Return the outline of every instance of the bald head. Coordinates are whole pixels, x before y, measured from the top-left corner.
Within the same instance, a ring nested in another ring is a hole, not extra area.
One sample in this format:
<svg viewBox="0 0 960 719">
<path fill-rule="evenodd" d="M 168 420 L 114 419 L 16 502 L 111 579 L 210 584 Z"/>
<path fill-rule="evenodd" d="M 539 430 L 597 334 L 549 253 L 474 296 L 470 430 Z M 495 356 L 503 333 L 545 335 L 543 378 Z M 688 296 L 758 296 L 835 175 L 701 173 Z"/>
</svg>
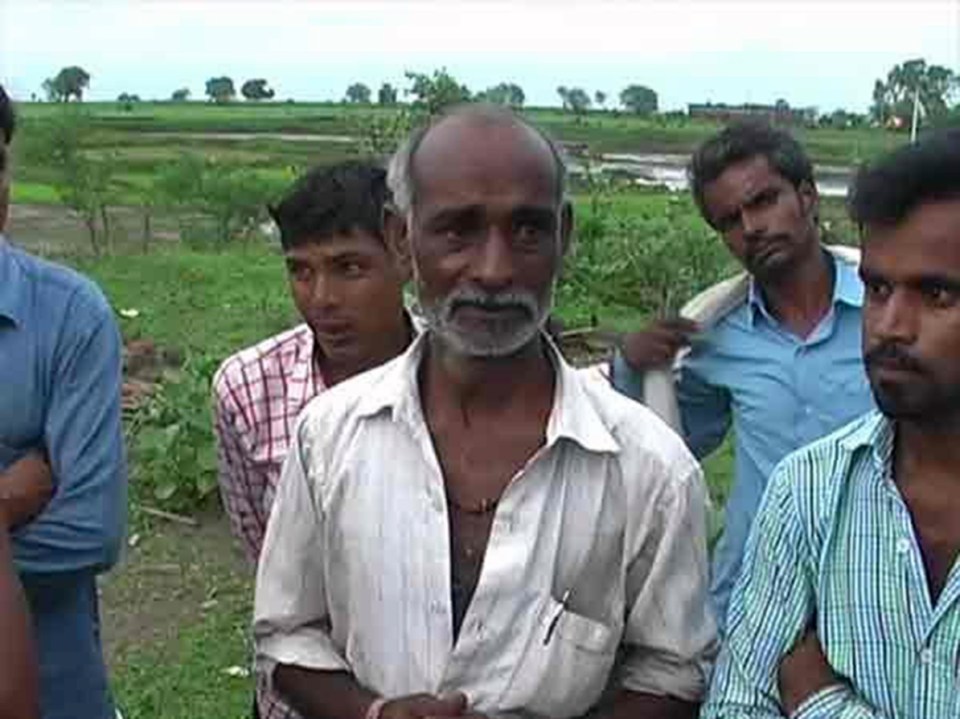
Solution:
<svg viewBox="0 0 960 719">
<path fill-rule="evenodd" d="M 388 180 L 396 207 L 404 214 L 412 213 L 424 177 L 433 177 L 434 172 L 456 167 L 460 169 L 476 166 L 478 159 L 489 160 L 491 150 L 497 150 L 497 159 L 540 177 L 548 177 L 558 203 L 562 201 L 566 187 L 566 168 L 556 143 L 543 132 L 506 107 L 481 104 L 471 104 L 454 108 L 423 128 L 417 130 L 397 152 L 390 163 Z"/>
</svg>

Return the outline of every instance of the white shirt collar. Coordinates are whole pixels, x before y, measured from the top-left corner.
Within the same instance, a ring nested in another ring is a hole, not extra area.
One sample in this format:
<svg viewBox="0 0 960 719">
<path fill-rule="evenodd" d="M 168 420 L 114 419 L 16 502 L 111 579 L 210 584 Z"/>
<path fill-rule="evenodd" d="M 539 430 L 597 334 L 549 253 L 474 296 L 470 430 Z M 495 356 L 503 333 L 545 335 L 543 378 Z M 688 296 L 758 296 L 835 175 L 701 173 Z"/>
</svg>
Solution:
<svg viewBox="0 0 960 719">
<path fill-rule="evenodd" d="M 548 421 L 546 443 L 548 447 L 565 438 L 575 442 L 588 451 L 618 453 L 621 448 L 601 415 L 597 411 L 583 385 L 586 380 L 565 361 L 557 348 L 547 335 L 543 334 L 551 360 L 556 370 L 556 383 L 554 401 Z M 418 373 L 429 331 L 425 331 L 417 337 L 407 350 L 387 366 L 376 391 L 370 392 L 362 399 L 358 407 L 359 416 L 371 416 L 389 408 L 395 420 L 405 421 L 414 431 L 419 431 L 426 426 L 419 394 Z"/>
</svg>

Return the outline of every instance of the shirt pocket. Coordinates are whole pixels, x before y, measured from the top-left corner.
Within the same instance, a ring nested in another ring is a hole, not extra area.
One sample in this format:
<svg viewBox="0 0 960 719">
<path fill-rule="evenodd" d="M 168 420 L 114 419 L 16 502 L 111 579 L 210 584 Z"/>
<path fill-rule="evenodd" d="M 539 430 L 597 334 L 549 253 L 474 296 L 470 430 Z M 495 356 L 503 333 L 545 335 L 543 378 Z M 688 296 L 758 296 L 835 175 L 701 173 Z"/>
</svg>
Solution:
<svg viewBox="0 0 960 719">
<path fill-rule="evenodd" d="M 544 603 L 534 626 L 532 637 L 515 671 L 507 692 L 507 704 L 540 715 L 554 717 L 558 719 L 582 715 L 599 700 L 607 684 L 615 659 L 621 633 L 616 628 L 572 611 L 550 595 Z"/>
</svg>

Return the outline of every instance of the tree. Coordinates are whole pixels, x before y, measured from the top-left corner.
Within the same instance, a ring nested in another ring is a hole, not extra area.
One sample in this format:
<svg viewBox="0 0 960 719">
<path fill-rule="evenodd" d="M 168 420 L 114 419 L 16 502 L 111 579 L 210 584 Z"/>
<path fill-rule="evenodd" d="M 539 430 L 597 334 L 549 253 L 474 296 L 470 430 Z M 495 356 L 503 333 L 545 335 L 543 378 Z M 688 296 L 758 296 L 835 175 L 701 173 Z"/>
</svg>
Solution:
<svg viewBox="0 0 960 719">
<path fill-rule="evenodd" d="M 348 87 L 345 94 L 345 101 L 354 104 L 369 104 L 371 99 L 371 89 L 366 85 L 359 82 L 355 82 Z"/>
<path fill-rule="evenodd" d="M 594 94 L 594 100 L 596 104 L 602 108 L 605 104 L 607 99 L 607 95 L 604 91 L 597 90 Z"/>
<path fill-rule="evenodd" d="M 658 108 L 658 97 L 656 92 L 647 86 L 633 84 L 623 89 L 620 94 L 620 103 L 627 109 L 636 114 L 643 115 L 649 115 L 655 113 Z"/>
<path fill-rule="evenodd" d="M 205 91 L 211 100 L 219 104 L 231 101 L 236 95 L 234 84 L 231 78 L 227 76 L 221 76 L 208 79 L 205 84 Z"/>
<path fill-rule="evenodd" d="M 581 88 L 568 88 L 564 86 L 561 86 L 556 89 L 563 103 L 563 109 L 571 111 L 576 115 L 580 116 L 588 110 L 591 104 L 591 100 L 586 91 Z"/>
<path fill-rule="evenodd" d="M 78 66 L 70 66 L 61 69 L 57 75 L 44 81 L 42 87 L 49 101 L 68 102 L 72 96 L 78 101 L 82 101 L 83 92 L 88 87 L 91 77 L 84 69 Z"/>
<path fill-rule="evenodd" d="M 171 100 L 175 102 L 184 102 L 189 98 L 190 94 L 190 90 L 187 88 L 181 88 L 174 91 L 171 95 Z"/>
<path fill-rule="evenodd" d="M 119 102 L 126 112 L 132 111 L 134 104 L 142 101 L 138 95 L 124 92 L 117 97 L 118 104 Z"/>
<path fill-rule="evenodd" d="M 445 68 L 432 71 L 432 75 L 407 71 L 405 75 L 412 85 L 404 93 L 414 97 L 414 108 L 424 110 L 431 116 L 437 114 L 446 107 L 470 101 L 471 97 L 470 90 L 449 74 Z"/>
<path fill-rule="evenodd" d="M 899 125 L 909 124 L 913 109 L 914 98 L 917 97 L 923 116 L 933 121 L 941 120 L 949 113 L 948 101 L 952 92 L 958 88 L 958 78 L 953 71 L 945 67 L 936 65 L 927 65 L 924 59 L 912 59 L 896 66 L 890 70 L 885 81 L 878 79 L 874 85 L 871 115 L 878 122 L 884 124 L 895 122 Z"/>
<path fill-rule="evenodd" d="M 82 219 L 87 229 L 93 253 L 97 255 L 110 250 L 110 219 L 107 209 L 114 189 L 113 182 L 118 166 L 117 153 L 110 150 L 93 154 L 89 149 L 92 142 L 93 127 L 88 116 L 78 108 L 64 108 L 64 110 L 24 135 L 25 145 L 24 152 L 31 165 L 42 163 L 53 170 L 52 184 L 62 203 L 76 212 Z"/>
<path fill-rule="evenodd" d="M 267 80 L 260 78 L 256 79 L 249 79 L 242 84 L 241 89 L 241 93 L 246 100 L 251 101 L 269 100 L 274 97 L 274 90 L 267 87 Z"/>
<path fill-rule="evenodd" d="M 397 104 L 397 90 L 389 83 L 383 83 L 378 92 L 378 104 L 388 106 Z"/>
<path fill-rule="evenodd" d="M 525 99 L 525 94 L 522 88 L 514 83 L 501 82 L 497 85 L 489 88 L 477 96 L 478 100 L 495 104 L 506 105 L 515 108 L 520 108 L 524 105 Z"/>
</svg>

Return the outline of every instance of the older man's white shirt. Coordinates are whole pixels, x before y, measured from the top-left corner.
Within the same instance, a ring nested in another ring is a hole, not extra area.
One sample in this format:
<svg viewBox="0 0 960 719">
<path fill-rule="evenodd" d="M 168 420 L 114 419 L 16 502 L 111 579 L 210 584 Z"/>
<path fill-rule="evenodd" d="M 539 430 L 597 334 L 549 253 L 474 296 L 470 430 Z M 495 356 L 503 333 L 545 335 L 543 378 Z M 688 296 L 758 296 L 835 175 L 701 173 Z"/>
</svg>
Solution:
<svg viewBox="0 0 960 719">
<path fill-rule="evenodd" d="M 361 684 L 387 698 L 423 692 L 464 691 L 475 710 L 496 713 L 524 710 L 555 717 L 577 716 L 596 702 L 612 676 L 624 688 L 694 700 L 702 698 L 715 648 L 715 625 L 707 607 L 706 498 L 700 469 L 679 438 L 648 410 L 567 364 L 553 351 L 558 380 L 544 446 L 511 481 L 497 506 L 479 582 L 455 644 L 452 625 L 449 528 L 443 478 L 421 406 L 416 376 L 425 344 L 422 337 L 401 357 L 341 384 L 313 400 L 301 414 L 268 526 L 257 579 L 254 628 L 259 668 L 268 672 L 277 663 L 351 672 Z"/>
</svg>

